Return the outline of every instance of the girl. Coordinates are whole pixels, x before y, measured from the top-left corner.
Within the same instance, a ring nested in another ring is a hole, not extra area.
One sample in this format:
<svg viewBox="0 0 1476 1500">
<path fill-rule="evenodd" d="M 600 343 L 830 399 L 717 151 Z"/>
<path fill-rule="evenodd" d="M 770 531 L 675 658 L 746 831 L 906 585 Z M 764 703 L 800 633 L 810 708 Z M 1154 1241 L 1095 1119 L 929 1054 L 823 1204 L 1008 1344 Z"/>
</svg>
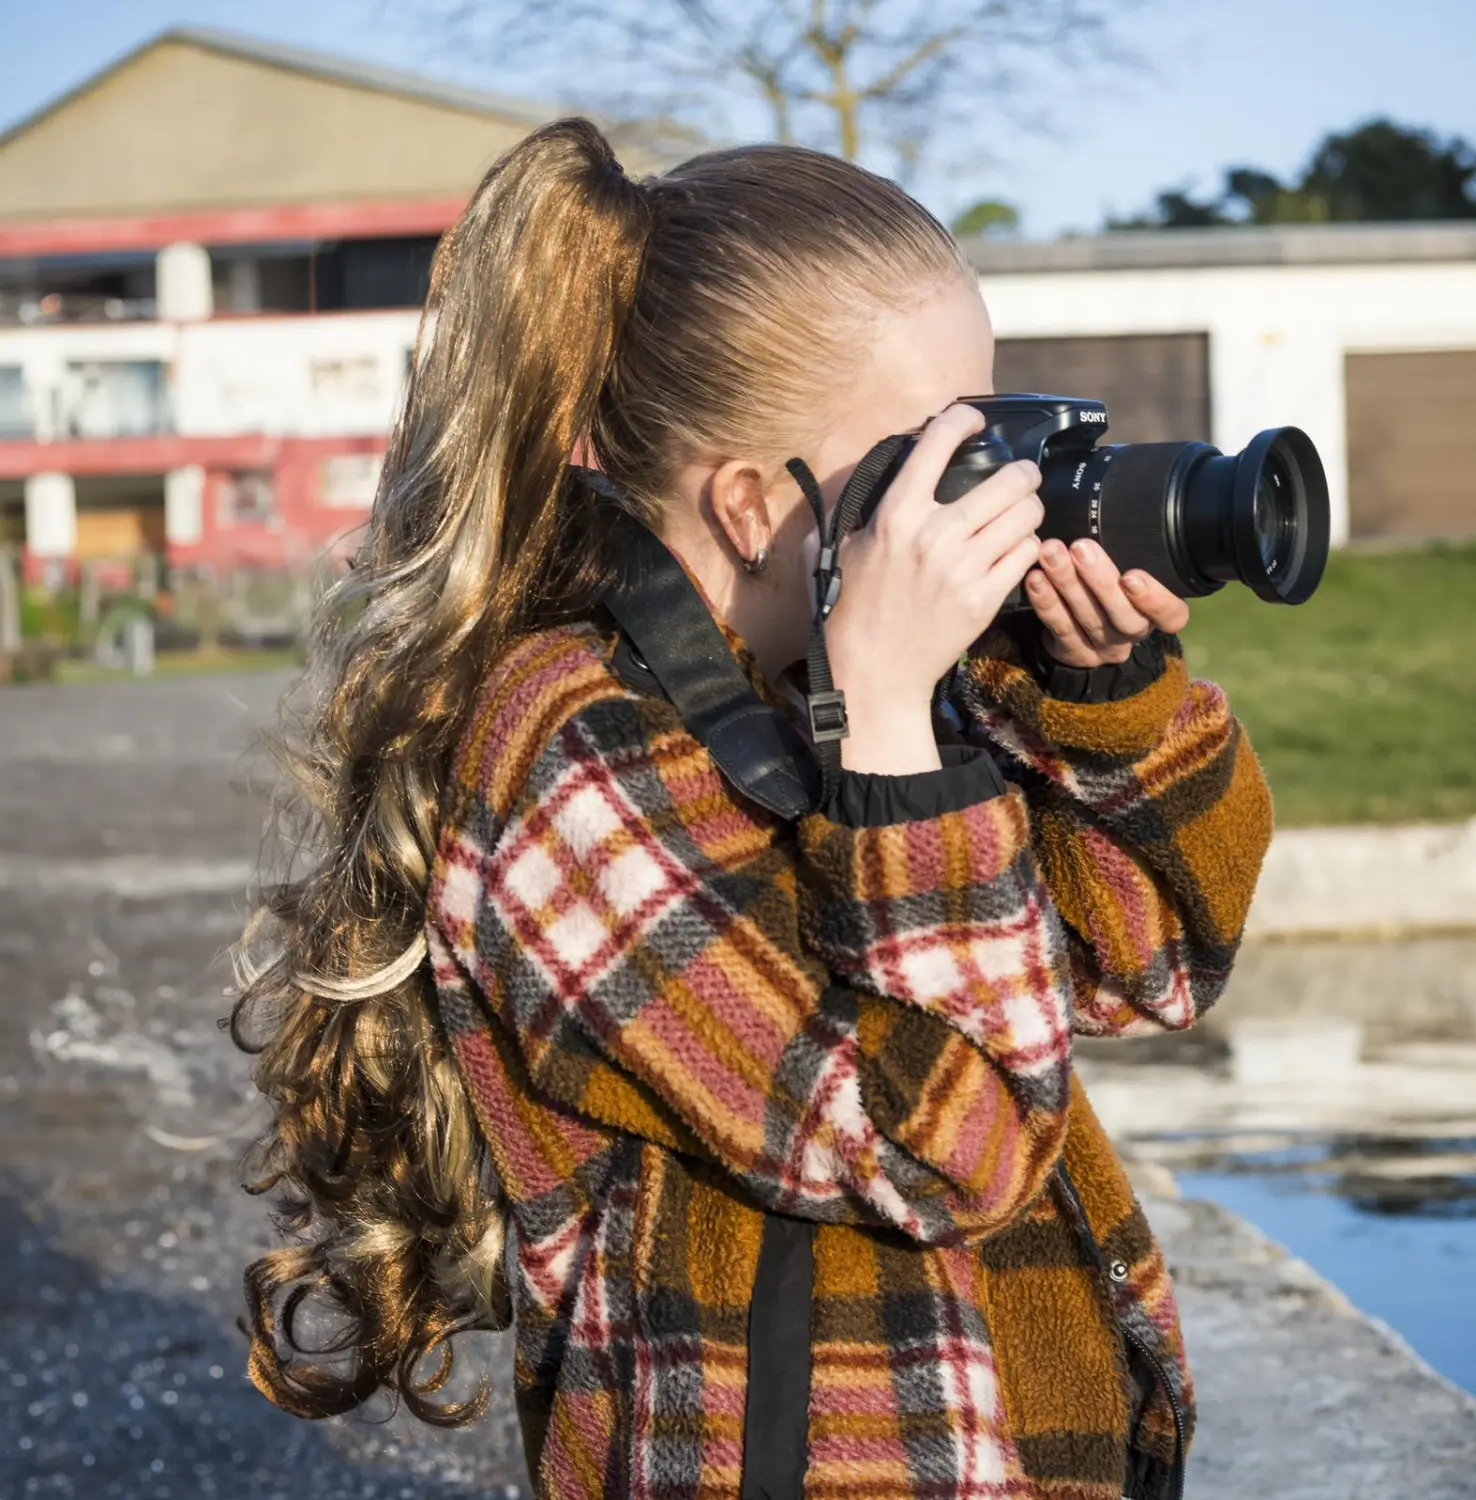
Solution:
<svg viewBox="0 0 1476 1500">
<path fill-rule="evenodd" d="M 948 508 L 931 499 L 939 473 L 982 419 L 955 397 L 992 390 L 992 331 L 972 273 L 945 229 L 895 186 L 836 159 L 784 146 L 717 151 L 643 184 L 628 180 L 592 125 L 566 120 L 537 131 L 494 166 L 439 251 L 406 401 L 358 564 L 326 603 L 312 660 L 317 691 L 294 764 L 315 863 L 269 900 L 277 953 L 247 982 L 234 1020 L 274 1108 L 263 1178 L 291 1186 L 298 1241 L 250 1267 L 251 1378 L 273 1402 L 304 1417 L 347 1411 L 386 1387 L 428 1422 L 470 1422 L 485 1396 L 445 1397 L 457 1332 L 516 1323 L 516 1396 L 530 1471 L 543 1497 L 1044 1497 L 1097 1500 L 1177 1494 L 1194 1411 L 1174 1300 L 1161 1252 L 1071 1069 L 1071 1038 L 1189 1027 L 1224 987 L 1270 829 L 1268 793 L 1220 690 L 1187 678 L 1176 638 L 1188 609 L 1146 575 L 1121 576 L 1098 548 L 1039 543 L 1035 466 L 1012 463 Z M 598 600 L 613 571 L 610 510 L 621 505 L 674 552 L 755 693 L 781 704 L 812 628 L 815 522 L 787 461 L 805 459 L 829 508 L 872 444 L 922 430 L 870 525 L 841 547 L 845 587 L 824 633 L 850 718 L 838 784 L 817 812 L 781 819 L 729 784 L 673 706 L 643 680 Z M 314 1298 L 341 1318 L 338 1364 L 302 1364 L 292 1314 Z M 1024 578 L 1035 613 L 996 624 L 1001 601 Z"/>
</svg>

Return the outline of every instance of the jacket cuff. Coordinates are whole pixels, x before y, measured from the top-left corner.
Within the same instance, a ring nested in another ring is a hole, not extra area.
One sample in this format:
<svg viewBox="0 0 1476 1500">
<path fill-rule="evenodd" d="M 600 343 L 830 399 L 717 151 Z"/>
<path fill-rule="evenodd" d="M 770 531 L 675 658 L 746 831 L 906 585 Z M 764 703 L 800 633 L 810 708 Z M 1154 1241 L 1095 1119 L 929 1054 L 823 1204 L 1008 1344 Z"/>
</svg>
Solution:
<svg viewBox="0 0 1476 1500">
<path fill-rule="evenodd" d="M 940 769 L 900 776 L 842 770 L 836 790 L 823 810 L 824 816 L 839 827 L 870 828 L 932 820 L 965 810 L 1006 792 L 1006 783 L 991 753 L 983 747 L 960 744 L 939 746 Z"/>
<path fill-rule="evenodd" d="M 1165 634 L 1155 629 L 1151 635 L 1135 644 L 1129 657 L 1120 663 L 1088 668 L 1074 667 L 1058 661 L 1046 648 L 1044 627 L 1034 614 L 1011 626 L 1020 649 L 1023 662 L 1039 686 L 1051 698 L 1067 703 L 1092 704 L 1115 702 L 1131 697 L 1157 681 L 1165 670 Z"/>
</svg>

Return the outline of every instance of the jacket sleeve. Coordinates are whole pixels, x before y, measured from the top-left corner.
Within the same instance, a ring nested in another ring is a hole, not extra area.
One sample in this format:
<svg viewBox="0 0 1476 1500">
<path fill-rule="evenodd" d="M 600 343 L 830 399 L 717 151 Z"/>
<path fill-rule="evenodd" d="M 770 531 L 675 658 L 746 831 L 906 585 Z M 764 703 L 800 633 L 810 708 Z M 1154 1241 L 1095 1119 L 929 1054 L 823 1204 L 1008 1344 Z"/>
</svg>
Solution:
<svg viewBox="0 0 1476 1500">
<path fill-rule="evenodd" d="M 925 1242 L 978 1238 L 1007 1222 L 1038 1192 L 1064 1141 L 1068 1092 L 1070 974 L 1064 936 L 1036 875 L 1023 800 L 1003 787 L 987 754 L 972 750 L 920 794 L 943 794 L 947 809 L 902 827 L 853 831 L 819 815 L 803 827 L 801 859 L 784 824 L 738 813 L 707 756 L 659 706 L 622 695 L 588 703 L 551 733 L 516 795 L 500 799 L 486 780 L 466 793 L 445 826 L 429 892 L 437 962 L 458 966 L 516 1046 L 538 1091 L 589 1119 L 707 1154 L 764 1206 L 809 1218 L 887 1225 Z M 798 934 L 802 919 L 825 952 L 845 957 L 861 991 L 836 982 Z M 832 893 L 846 912 L 825 914 Z"/>
<path fill-rule="evenodd" d="M 1258 762 L 1220 687 L 1189 678 L 1177 638 L 1157 635 L 1140 644 L 1126 664 L 1090 672 L 1051 666 L 1018 633 L 997 629 L 986 634 L 956 671 L 948 695 L 968 738 L 992 745 L 1025 788 L 1031 804 L 1034 846 L 1044 878 L 1072 936 L 1072 962 L 1076 973 L 1075 1030 L 1092 1035 L 1130 1035 L 1188 1028 L 1224 991 L 1272 829 L 1271 798 Z"/>
</svg>

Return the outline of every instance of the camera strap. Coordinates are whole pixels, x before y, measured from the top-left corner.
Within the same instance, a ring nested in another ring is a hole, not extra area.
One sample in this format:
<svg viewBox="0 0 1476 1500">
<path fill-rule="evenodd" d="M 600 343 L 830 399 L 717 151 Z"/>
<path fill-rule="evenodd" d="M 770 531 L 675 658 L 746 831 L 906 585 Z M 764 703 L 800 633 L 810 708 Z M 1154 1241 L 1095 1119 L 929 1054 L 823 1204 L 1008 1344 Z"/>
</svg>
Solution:
<svg viewBox="0 0 1476 1500">
<path fill-rule="evenodd" d="M 638 667 L 651 675 L 665 697 L 676 707 L 689 731 L 707 750 L 726 779 L 753 801 L 789 821 L 803 816 L 818 806 L 820 776 L 801 732 L 753 690 L 709 610 L 679 562 L 653 532 L 617 504 L 609 517 L 618 563 L 617 577 L 600 599 L 639 655 Z"/>
<path fill-rule="evenodd" d="M 911 438 L 901 435 L 882 440 L 865 454 L 846 483 L 831 516 L 828 533 L 821 490 L 815 475 L 802 458 L 791 458 L 786 465 L 812 509 L 821 542 L 815 570 L 815 610 L 807 653 L 809 729 L 823 778 L 822 802 L 828 802 L 839 782 L 841 769 L 840 740 L 850 735 L 844 693 L 835 687 L 825 639 L 825 623 L 841 596 L 843 579 L 839 558 L 839 546 L 855 526 L 879 488 L 889 480 L 899 454 L 911 444 Z"/>
<path fill-rule="evenodd" d="M 614 662 L 619 676 L 629 670 L 636 690 L 667 698 L 726 779 L 743 795 L 791 822 L 814 810 L 819 798 L 821 775 L 802 733 L 754 691 L 686 571 L 659 538 L 624 508 L 618 490 L 601 475 L 582 470 L 577 476 L 611 502 L 609 520 L 617 566 L 615 579 L 600 600 L 623 634 Z M 739 1500 L 801 1500 L 807 1459 L 815 1222 L 766 1209 L 748 1321 L 748 1368 Z"/>
</svg>

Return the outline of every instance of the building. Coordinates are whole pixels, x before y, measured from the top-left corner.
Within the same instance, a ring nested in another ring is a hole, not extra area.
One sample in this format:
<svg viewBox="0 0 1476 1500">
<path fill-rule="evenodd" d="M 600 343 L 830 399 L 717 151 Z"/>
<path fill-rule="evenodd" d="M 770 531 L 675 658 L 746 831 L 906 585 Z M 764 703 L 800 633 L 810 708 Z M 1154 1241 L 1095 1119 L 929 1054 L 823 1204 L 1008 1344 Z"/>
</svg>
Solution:
<svg viewBox="0 0 1476 1500">
<path fill-rule="evenodd" d="M 1106 399 L 1112 421 L 1109 441 L 1208 440 L 1230 453 L 1268 426 L 1299 425 L 1316 441 L 1328 474 L 1334 543 L 1476 536 L 1476 247 L 1476 223 L 1248 228 L 1121 233 L 1039 245 L 981 242 L 970 247 L 997 330 L 996 389 L 1051 390 Z"/>
<path fill-rule="evenodd" d="M 65 580 L 83 560 L 106 562 L 152 551 L 183 567 L 281 566 L 305 560 L 364 519 L 401 391 L 435 244 L 492 160 L 551 113 L 528 103 L 209 31 L 177 30 L 148 43 L 0 137 L 0 543 L 22 543 L 29 578 Z M 659 146 L 627 137 L 623 149 L 645 168 L 660 162 Z"/>
<path fill-rule="evenodd" d="M 0 544 L 20 544 L 31 580 L 67 581 L 84 561 L 102 565 L 153 553 L 184 569 L 280 568 L 304 563 L 364 519 L 408 365 L 432 251 L 489 162 L 549 113 L 528 103 L 214 32 L 181 29 L 158 37 L 0 137 Z M 1115 439 L 1206 438 L 1234 450 L 1264 426 L 1297 423 L 1316 439 L 1328 467 L 1337 539 L 1476 535 L 1476 226 L 1455 224 L 1121 234 L 1041 245 L 983 242 L 971 247 L 1000 337 L 996 386 L 1105 397 Z M 620 142 L 637 167 L 651 170 L 691 146 L 647 131 Z"/>
</svg>

